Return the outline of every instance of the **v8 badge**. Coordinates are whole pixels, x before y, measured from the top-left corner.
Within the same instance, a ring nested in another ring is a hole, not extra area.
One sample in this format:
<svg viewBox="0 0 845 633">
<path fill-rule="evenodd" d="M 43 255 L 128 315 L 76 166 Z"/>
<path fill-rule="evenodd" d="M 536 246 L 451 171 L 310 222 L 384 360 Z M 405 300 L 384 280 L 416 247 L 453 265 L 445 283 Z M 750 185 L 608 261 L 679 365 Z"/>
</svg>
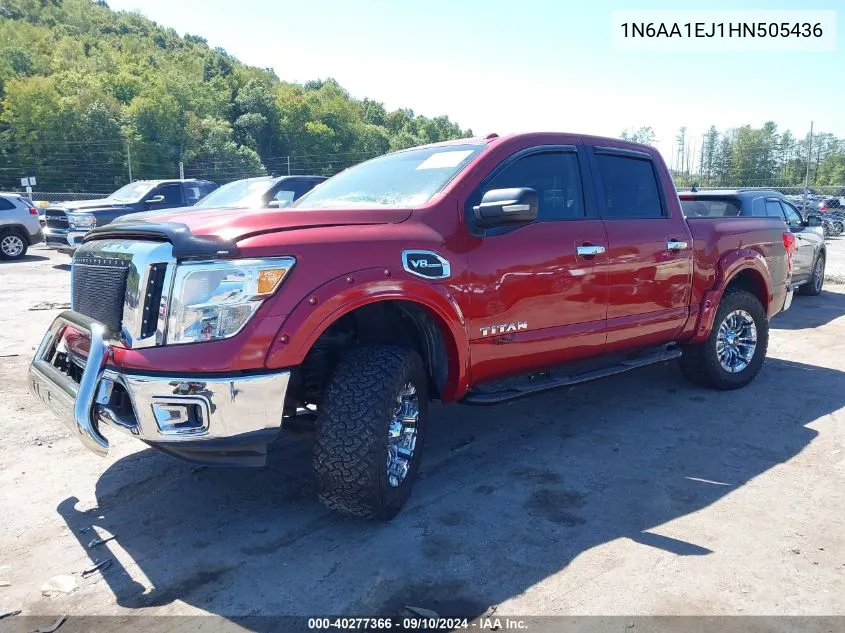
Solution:
<svg viewBox="0 0 845 633">
<path fill-rule="evenodd" d="M 431 251 L 419 250 L 404 250 L 402 254 L 403 269 L 411 274 L 428 279 L 443 279 L 450 277 L 450 266 L 448 261 L 436 253 Z"/>
</svg>

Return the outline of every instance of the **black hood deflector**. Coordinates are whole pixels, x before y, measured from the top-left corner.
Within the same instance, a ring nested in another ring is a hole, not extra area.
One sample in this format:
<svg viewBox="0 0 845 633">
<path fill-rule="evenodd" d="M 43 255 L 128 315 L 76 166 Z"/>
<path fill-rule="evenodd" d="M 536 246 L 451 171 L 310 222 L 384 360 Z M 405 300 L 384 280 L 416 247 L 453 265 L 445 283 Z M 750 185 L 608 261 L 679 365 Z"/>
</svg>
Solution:
<svg viewBox="0 0 845 633">
<path fill-rule="evenodd" d="M 113 239 L 162 240 L 171 243 L 174 257 L 178 259 L 196 258 L 235 257 L 238 251 L 235 243 L 215 235 L 194 235 L 186 224 L 172 222 L 161 222 L 151 223 L 139 221 L 105 225 L 94 229 L 85 235 L 84 242 L 100 239 Z"/>
</svg>

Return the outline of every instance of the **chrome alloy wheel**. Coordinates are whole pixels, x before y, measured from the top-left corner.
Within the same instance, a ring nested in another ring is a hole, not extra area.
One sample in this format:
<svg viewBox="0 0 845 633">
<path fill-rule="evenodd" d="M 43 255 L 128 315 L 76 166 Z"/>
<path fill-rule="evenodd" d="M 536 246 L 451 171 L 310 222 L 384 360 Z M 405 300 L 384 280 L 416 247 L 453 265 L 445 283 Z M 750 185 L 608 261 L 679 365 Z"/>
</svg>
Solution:
<svg viewBox="0 0 845 633">
<path fill-rule="evenodd" d="M 419 402 L 416 387 L 408 381 L 401 389 L 396 400 L 396 405 L 388 431 L 386 468 L 388 480 L 392 487 L 398 487 L 407 476 L 415 450 L 418 430 L 419 408 Z"/>
<path fill-rule="evenodd" d="M 738 373 L 745 369 L 753 358 L 757 345 L 757 332 L 755 323 L 751 315 L 744 310 L 739 309 L 729 313 L 719 327 L 716 342 L 716 353 L 721 366 L 730 373 Z"/>
<path fill-rule="evenodd" d="M 0 249 L 6 256 L 11 258 L 19 256 L 22 252 L 24 248 L 24 243 L 22 239 L 19 235 L 13 234 L 4 237 L 0 243 Z"/>
</svg>

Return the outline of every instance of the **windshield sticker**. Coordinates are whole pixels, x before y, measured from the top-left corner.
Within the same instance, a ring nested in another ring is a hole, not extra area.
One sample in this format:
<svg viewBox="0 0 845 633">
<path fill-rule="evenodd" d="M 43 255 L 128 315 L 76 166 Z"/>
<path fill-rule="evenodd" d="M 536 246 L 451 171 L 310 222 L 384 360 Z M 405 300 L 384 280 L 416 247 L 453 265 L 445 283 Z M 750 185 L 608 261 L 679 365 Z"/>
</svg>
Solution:
<svg viewBox="0 0 845 633">
<path fill-rule="evenodd" d="M 416 170 L 452 168 L 458 166 L 468 156 L 473 153 L 473 150 L 456 150 L 454 151 L 445 151 L 436 153 L 429 156 L 416 167 Z"/>
</svg>

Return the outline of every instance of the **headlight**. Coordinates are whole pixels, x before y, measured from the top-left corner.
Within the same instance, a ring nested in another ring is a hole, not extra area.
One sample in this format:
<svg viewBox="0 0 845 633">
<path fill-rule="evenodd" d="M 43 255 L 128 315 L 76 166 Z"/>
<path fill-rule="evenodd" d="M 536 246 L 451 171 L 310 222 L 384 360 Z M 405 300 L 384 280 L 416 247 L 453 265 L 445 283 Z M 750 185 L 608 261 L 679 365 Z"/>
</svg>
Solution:
<svg viewBox="0 0 845 633">
<path fill-rule="evenodd" d="M 94 215 L 86 214 L 68 214 L 69 226 L 72 229 L 90 229 L 96 227 L 96 218 Z"/>
<path fill-rule="evenodd" d="M 265 299 L 274 294 L 295 263 L 295 259 L 291 257 L 204 263 L 193 263 L 179 264 L 176 269 L 168 319 L 167 344 L 194 342 L 228 338 L 237 334 L 254 314 Z"/>
</svg>

